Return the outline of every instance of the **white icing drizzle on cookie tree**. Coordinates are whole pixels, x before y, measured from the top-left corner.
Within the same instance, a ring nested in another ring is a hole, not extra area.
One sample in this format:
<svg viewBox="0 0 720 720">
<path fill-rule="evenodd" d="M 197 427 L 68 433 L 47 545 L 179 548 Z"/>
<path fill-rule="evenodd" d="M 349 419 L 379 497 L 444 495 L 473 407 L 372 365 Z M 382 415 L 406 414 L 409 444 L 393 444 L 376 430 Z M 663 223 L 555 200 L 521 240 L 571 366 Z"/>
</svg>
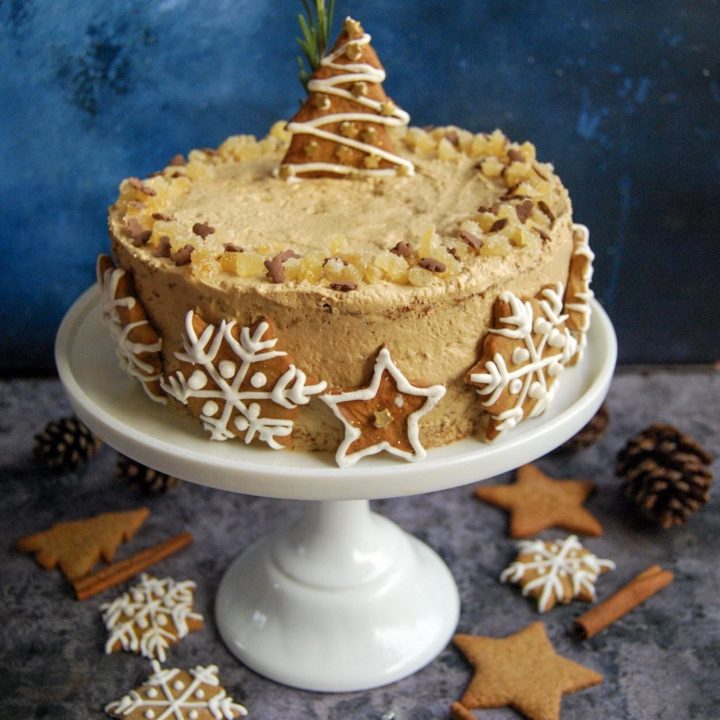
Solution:
<svg viewBox="0 0 720 720">
<path fill-rule="evenodd" d="M 344 175 L 357 174 L 375 176 L 392 176 L 397 174 L 398 170 L 407 175 L 415 174 L 413 163 L 397 154 L 358 139 L 325 129 L 325 126 L 340 123 L 367 122 L 394 128 L 408 126 L 410 115 L 389 100 L 382 101 L 359 94 L 354 94 L 342 85 L 366 83 L 381 84 L 386 78 L 385 70 L 362 62 L 338 63 L 338 59 L 353 51 L 358 54 L 362 47 L 371 43 L 371 35 L 363 31 L 359 37 L 350 37 L 333 51 L 322 58 L 320 66 L 338 72 L 326 78 L 312 78 L 307 85 L 307 91 L 349 100 L 369 111 L 340 112 L 323 115 L 304 121 L 291 121 L 286 129 L 293 134 L 305 134 L 366 153 L 367 157 L 391 162 L 395 167 L 356 167 L 330 162 L 311 161 L 300 163 L 288 163 L 280 166 L 288 181 L 298 180 L 298 174 L 321 171 Z M 357 22 L 349 17 L 345 21 L 346 26 Z"/>
<path fill-rule="evenodd" d="M 345 436 L 336 453 L 336 461 L 339 467 L 350 467 L 366 456 L 386 451 L 409 461 L 416 461 L 424 458 L 428 454 L 420 441 L 419 420 L 434 407 L 447 391 L 443 385 L 434 385 L 426 387 L 413 385 L 393 362 L 389 350 L 383 347 L 378 354 L 375 364 L 372 378 L 368 387 L 344 392 L 324 394 L 320 397 L 330 408 L 338 419 L 344 424 Z M 346 403 L 370 400 L 377 397 L 382 377 L 385 372 L 389 373 L 396 385 L 398 393 L 392 401 L 399 409 L 404 406 L 403 394 L 425 397 L 425 401 L 419 409 L 407 415 L 407 439 L 412 449 L 407 451 L 395 446 L 386 440 L 381 441 L 349 454 L 347 449 L 362 436 L 361 430 L 354 425 L 343 412 L 341 406 Z"/>
<path fill-rule="evenodd" d="M 586 226 L 579 224 L 573 224 L 573 255 L 571 259 L 571 273 L 573 269 L 575 260 L 581 258 L 585 259 L 581 266 L 582 270 L 579 279 L 582 286 L 580 290 L 576 290 L 571 300 L 566 293 L 566 299 L 564 309 L 574 320 L 571 332 L 578 345 L 575 359 L 580 360 L 587 343 L 586 334 L 590 326 L 592 307 L 590 302 L 595 295 L 590 287 L 593 274 L 593 263 L 595 256 L 589 245 L 589 230 Z"/>
<path fill-rule="evenodd" d="M 184 352 L 174 353 L 177 359 L 197 367 L 188 377 L 180 370 L 162 381 L 163 390 L 185 405 L 192 397 L 205 399 L 200 418 L 213 440 L 225 441 L 244 433 L 244 443 L 249 443 L 256 437 L 274 449 L 284 448 L 277 438 L 291 435 L 294 425 L 293 420 L 288 418 L 263 417 L 259 400 L 267 400 L 287 410 L 292 410 L 308 403 L 311 397 L 325 390 L 325 381 L 308 386 L 306 374 L 291 363 L 271 388 L 267 388 L 268 378 L 262 370 L 262 363 L 288 354 L 274 348 L 278 338 L 271 337 L 263 339 L 269 329 L 268 323 L 260 322 L 251 333 L 250 327 L 242 326 L 237 340 L 232 331 L 237 322 L 222 320 L 218 328 L 209 323 L 200 335 L 196 333 L 193 322 L 194 311 L 189 310 L 185 318 Z M 237 361 L 219 359 L 218 355 L 223 345 L 231 350 Z M 247 377 L 253 390 L 241 387 Z M 260 366 L 249 376 L 254 365 Z"/>
<path fill-rule="evenodd" d="M 166 658 L 166 648 L 189 633 L 188 620 L 202 623 L 203 617 L 193 611 L 195 583 L 191 581 L 176 581 L 171 578 L 157 578 L 143 573 L 140 583 L 109 603 L 105 603 L 100 606 L 104 623 L 110 634 L 105 646 L 106 653 L 114 652 L 118 648 L 150 658 L 157 658 L 164 662 Z"/>
<path fill-rule="evenodd" d="M 542 540 L 520 541 L 516 544 L 520 552 L 519 558 L 501 573 L 500 581 L 522 585 L 522 595 L 527 596 L 538 590 L 537 603 L 540 612 L 545 612 L 557 601 L 566 603 L 575 597 L 584 596 L 591 600 L 595 599 L 595 582 L 601 573 L 615 568 L 615 563 L 610 560 L 600 559 L 585 549 L 574 534 L 563 540 L 546 541 Z M 565 579 L 570 581 L 570 595 L 566 595 Z"/>
<path fill-rule="evenodd" d="M 173 668 L 163 669 L 157 661 L 152 660 L 153 673 L 140 688 L 132 690 L 118 701 L 108 704 L 105 709 L 106 713 L 117 718 L 143 718 L 143 720 L 196 720 L 210 717 L 216 720 L 231 720 L 248 714 L 248 710 L 234 700 L 220 684 L 217 665 L 197 666 L 186 671 Z"/>
<path fill-rule="evenodd" d="M 150 326 L 147 318 L 123 326 L 119 313 L 119 308 L 134 309 L 139 301 L 131 295 L 124 297 L 118 297 L 118 285 L 127 272 L 120 268 L 108 268 L 101 274 L 98 265 L 98 281 L 101 291 L 101 311 L 104 324 L 108 327 L 116 344 L 116 353 L 120 366 L 126 373 L 140 381 L 142 387 L 148 397 L 154 401 L 163 404 L 167 402 L 165 397 L 153 391 L 153 386 L 161 380 L 161 374 L 157 372 L 153 365 L 142 358 L 143 354 L 161 352 L 162 341 L 159 337 L 155 343 L 149 344 L 130 341 L 129 337 L 134 329 Z"/>
<path fill-rule="evenodd" d="M 556 392 L 557 384 L 556 379 L 576 351 L 577 343 L 564 324 L 567 317 L 563 312 L 563 285 L 558 283 L 553 287 L 544 288 L 539 295 L 538 304 L 541 312 L 535 318 L 531 302 L 524 302 L 510 291 L 502 292 L 498 299 L 509 304 L 512 314 L 498 320 L 505 327 L 491 328 L 488 332 L 518 341 L 518 345 L 513 351 L 511 357 L 512 363 L 520 366 L 511 372 L 503 355 L 497 352 L 484 366 L 485 371 L 470 374 L 470 380 L 476 387 L 477 394 L 487 398 L 482 402 L 486 406 L 492 406 L 504 392 L 515 398 L 513 406 L 497 415 L 497 429 L 499 433 L 512 429 L 523 419 L 525 414 L 524 405 L 528 397 L 535 401 L 527 417 L 535 417 L 543 413 L 550 405 Z"/>
</svg>

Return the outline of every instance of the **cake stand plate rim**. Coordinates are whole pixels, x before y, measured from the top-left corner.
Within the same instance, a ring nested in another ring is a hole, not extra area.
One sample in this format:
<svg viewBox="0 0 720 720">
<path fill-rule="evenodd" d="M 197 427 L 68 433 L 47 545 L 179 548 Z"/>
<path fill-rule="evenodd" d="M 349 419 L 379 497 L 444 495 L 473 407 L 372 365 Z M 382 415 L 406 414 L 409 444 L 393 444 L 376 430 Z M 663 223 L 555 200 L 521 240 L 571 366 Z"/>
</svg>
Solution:
<svg viewBox="0 0 720 720">
<path fill-rule="evenodd" d="M 471 438 L 428 451 L 426 459 L 411 464 L 386 455 L 367 457 L 351 468 L 335 467 L 330 453 L 279 451 L 251 447 L 235 442 L 216 443 L 208 440 L 197 423 L 147 399 L 136 382 L 128 380 L 117 365 L 109 333 L 100 320 L 100 292 L 96 284 L 84 292 L 68 310 L 57 333 L 55 355 L 58 374 L 75 412 L 91 429 L 119 451 L 143 463 L 186 480 L 224 490 L 269 497 L 304 500 L 342 500 L 391 497 L 437 491 L 493 477 L 550 452 L 587 423 L 606 396 L 613 374 L 617 355 L 617 343 L 611 320 L 595 299 L 584 361 L 562 373 L 558 396 L 546 415 L 524 422 L 490 445 Z"/>
</svg>

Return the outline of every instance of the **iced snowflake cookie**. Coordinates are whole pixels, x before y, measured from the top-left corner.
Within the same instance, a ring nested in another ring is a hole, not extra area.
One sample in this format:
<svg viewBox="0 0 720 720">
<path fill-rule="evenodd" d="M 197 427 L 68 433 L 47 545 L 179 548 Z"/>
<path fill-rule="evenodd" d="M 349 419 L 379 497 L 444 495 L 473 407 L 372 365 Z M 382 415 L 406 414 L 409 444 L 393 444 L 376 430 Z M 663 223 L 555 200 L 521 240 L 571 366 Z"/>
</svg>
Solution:
<svg viewBox="0 0 720 720">
<path fill-rule="evenodd" d="M 126 720 L 233 720 L 247 715 L 249 711 L 241 704 L 236 702 L 220 684 L 217 665 L 195 666 L 187 670 L 173 669 L 162 669 L 159 663 L 153 659 L 152 663 L 153 673 L 139 688 L 132 690 L 118 701 L 106 705 L 105 711 L 110 717 Z"/>
<path fill-rule="evenodd" d="M 589 328 L 591 317 L 591 307 L 590 302 L 594 296 L 590 286 L 593 274 L 593 267 L 594 255 L 589 245 L 589 229 L 583 225 L 573 225 L 573 254 L 571 258 L 568 281 L 564 301 L 564 309 L 568 316 L 567 321 L 567 326 L 577 342 L 577 351 L 568 364 L 575 364 L 580 360 L 587 343 L 587 332 Z"/>
<path fill-rule="evenodd" d="M 106 654 L 122 650 L 165 661 L 167 647 L 176 643 L 190 632 L 203 628 L 203 616 L 193 610 L 195 585 L 192 581 L 176 581 L 170 578 L 157 578 L 143 573 L 140 583 L 111 602 L 100 606 L 104 623 L 110 634 L 105 646 Z"/>
<path fill-rule="evenodd" d="M 180 369 L 163 381 L 163 387 L 168 394 L 189 408 L 192 414 L 201 419 L 205 428 L 214 440 L 224 440 L 240 436 L 247 443 L 257 439 L 278 450 L 290 442 L 298 406 L 307 404 L 311 396 L 324 391 L 326 383 L 308 384 L 305 374 L 292 363 L 286 353 L 276 348 L 277 340 L 269 322 L 263 319 L 249 327 L 239 327 L 235 321 L 221 321 L 219 327 L 209 324 L 193 311 L 188 311 L 185 322 L 184 351 L 174 354 L 181 363 Z"/>
<path fill-rule="evenodd" d="M 558 284 L 544 289 L 530 300 L 523 300 L 509 292 L 502 293 L 494 303 L 494 323 L 484 341 L 481 359 L 467 372 L 466 379 L 483 399 L 483 407 L 491 416 L 485 433 L 488 441 L 513 428 L 526 417 L 537 417 L 548 408 L 554 397 L 558 376 L 575 354 L 578 344 L 567 328 L 562 299 L 563 286 Z"/>
<path fill-rule="evenodd" d="M 599 575 L 615 568 L 615 564 L 611 560 L 600 559 L 583 547 L 576 536 L 572 535 L 562 540 L 551 540 L 519 541 L 517 545 L 519 552 L 516 560 L 500 574 L 500 581 L 517 584 L 521 587 L 523 596 L 529 596 L 537 600 L 538 610 L 542 613 L 549 611 L 558 603 L 567 604 L 574 599 L 589 601 L 595 601 L 595 583 Z"/>
</svg>

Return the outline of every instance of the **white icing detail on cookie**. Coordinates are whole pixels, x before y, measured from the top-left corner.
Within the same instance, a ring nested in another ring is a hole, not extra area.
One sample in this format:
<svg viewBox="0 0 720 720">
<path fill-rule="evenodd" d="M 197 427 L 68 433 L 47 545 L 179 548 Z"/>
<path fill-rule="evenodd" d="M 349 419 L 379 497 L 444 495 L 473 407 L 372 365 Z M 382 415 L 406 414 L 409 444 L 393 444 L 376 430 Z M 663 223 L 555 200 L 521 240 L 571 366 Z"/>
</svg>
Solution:
<svg viewBox="0 0 720 720">
<path fill-rule="evenodd" d="M 511 381 L 509 388 L 509 392 L 514 395 L 517 395 L 521 391 L 523 383 L 520 378 L 516 378 Z"/>
<path fill-rule="evenodd" d="M 203 371 L 199 370 L 195 370 L 190 376 L 188 380 L 188 386 L 193 390 L 199 390 L 206 386 L 208 380 L 207 376 Z"/>
<path fill-rule="evenodd" d="M 204 403 L 202 410 L 203 414 L 212 417 L 218 413 L 219 409 L 219 405 L 214 401 L 211 400 Z"/>
<path fill-rule="evenodd" d="M 189 631 L 187 620 L 203 620 L 200 614 L 193 612 L 193 594 L 196 584 L 191 581 L 178 582 L 170 578 L 159 579 L 143 573 L 139 584 L 113 601 L 100 606 L 104 623 L 110 634 L 105 646 L 106 653 L 112 652 L 118 644 L 124 650 L 138 653 L 149 658 L 157 658 L 164 663 L 166 657 L 166 649 L 170 643 L 186 636 Z M 175 628 L 165 628 L 171 622 Z"/>
<path fill-rule="evenodd" d="M 501 582 L 522 583 L 522 596 L 526 596 L 538 587 L 543 589 L 537 599 L 539 612 L 545 612 L 553 595 L 560 601 L 565 597 L 562 583 L 558 580 L 563 572 L 572 579 L 572 597 L 576 597 L 584 590 L 595 600 L 595 589 L 594 584 L 602 571 L 614 569 L 615 565 L 612 561 L 598 558 L 591 553 L 580 553 L 584 548 L 575 535 L 570 535 L 559 544 L 541 540 L 520 541 L 516 544 L 520 554 L 533 553 L 532 558 L 523 562 L 516 560 L 500 574 Z M 521 582 L 527 572 L 535 571 L 540 577 L 525 583 Z"/>
<path fill-rule="evenodd" d="M 152 660 L 153 673 L 138 690 L 132 690 L 118 701 L 111 703 L 105 707 L 105 712 L 115 717 L 129 716 L 133 713 L 142 712 L 143 716 L 157 720 L 197 720 L 201 715 L 216 720 L 233 720 L 247 715 L 248 711 L 243 705 L 236 702 L 220 684 L 218 676 L 218 667 L 214 665 L 194 667 L 184 671 L 174 668 L 162 669 L 157 660 Z M 173 682 L 177 677 L 188 677 L 188 682 Z"/>
<path fill-rule="evenodd" d="M 554 382 L 548 387 L 545 372 L 554 379 L 576 352 L 577 344 L 569 330 L 561 326 L 568 317 L 562 313 L 563 284 L 559 283 L 543 289 L 539 302 L 541 316 L 534 318 L 532 305 L 508 291 L 502 292 L 499 298 L 510 306 L 510 315 L 499 320 L 502 327 L 493 328 L 488 332 L 513 339 L 522 340 L 525 346 L 513 351 L 511 358 L 514 364 L 521 362 L 520 358 L 525 357 L 527 362 L 511 372 L 502 354 L 497 352 L 491 360 L 485 363 L 485 372 L 470 374 L 470 381 L 481 386 L 476 389 L 478 395 L 487 396 L 482 404 L 492 406 L 505 390 L 517 387 L 516 379 L 522 381 L 522 388 L 516 393 L 512 393 L 516 399 L 514 406 L 497 415 L 497 432 L 501 433 L 514 428 L 525 416 L 523 406 L 528 396 L 536 400 L 528 417 L 536 417 L 547 409 L 555 396 L 558 383 Z M 556 336 L 554 347 L 562 352 L 550 355 L 546 354 L 547 347 L 553 347 L 549 340 L 554 332 Z M 562 343 L 557 339 L 558 334 L 563 337 Z"/>
<path fill-rule="evenodd" d="M 419 431 L 419 420 L 430 411 L 445 394 L 446 388 L 441 385 L 422 387 L 412 385 L 394 363 L 387 348 L 383 347 L 377 355 L 372 378 L 368 387 L 335 394 L 326 394 L 319 396 L 329 407 L 345 427 L 345 436 L 336 453 L 336 461 L 339 467 L 348 467 L 353 465 L 363 457 L 385 451 L 410 461 L 416 461 L 425 457 L 427 452 L 420 442 Z M 426 401 L 419 409 L 407 416 L 407 438 L 412 448 L 411 452 L 394 447 L 385 440 L 347 455 L 348 448 L 361 436 L 361 431 L 352 424 L 339 409 L 339 405 L 356 400 L 366 400 L 376 397 L 384 371 L 389 372 L 396 384 L 399 392 L 410 395 L 425 397 Z"/>
<path fill-rule="evenodd" d="M 404 407 L 404 399 L 402 395 L 401 394 L 397 394 L 394 400 L 396 406 L 400 408 Z"/>
<path fill-rule="evenodd" d="M 108 327 L 116 344 L 116 353 L 121 369 L 138 380 L 147 396 L 154 401 L 165 405 L 167 401 L 165 397 L 154 392 L 150 384 L 161 380 L 161 374 L 155 372 L 153 365 L 142 359 L 143 353 L 159 353 L 163 345 L 160 337 L 155 343 L 145 344 L 130 341 L 129 336 L 133 329 L 150 324 L 147 319 L 123 326 L 118 310 L 122 308 L 132 309 L 136 304 L 136 299 L 130 296 L 117 298 L 118 284 L 127 272 L 119 268 L 107 268 L 101 276 L 98 263 L 98 282 L 101 292 L 101 311 L 104 324 Z"/>
<path fill-rule="evenodd" d="M 219 363 L 218 368 L 220 373 L 223 378 L 228 379 L 234 377 L 237 370 L 237 365 L 234 361 L 224 360 Z"/>
<path fill-rule="evenodd" d="M 357 96 L 342 86 L 353 82 L 382 83 L 386 78 L 385 71 L 366 63 L 337 64 L 336 60 L 344 55 L 350 45 L 362 46 L 370 43 L 372 37 L 365 32 L 361 37 L 350 39 L 320 61 L 322 67 L 342 71 L 337 75 L 322 79 L 314 78 L 308 81 L 307 91 L 336 96 L 368 108 L 371 112 L 344 112 L 325 115 L 303 122 L 290 122 L 286 128 L 290 133 L 310 135 L 373 155 L 402 167 L 408 175 L 414 174 L 414 165 L 407 159 L 365 142 L 322 129 L 326 125 L 356 121 L 380 124 L 390 127 L 403 127 L 409 123 L 409 114 L 393 105 L 391 114 L 381 114 L 383 102 L 361 95 Z M 379 176 L 394 176 L 397 168 L 356 168 L 337 163 L 319 162 L 309 162 L 300 164 L 286 164 L 282 166 L 288 173 L 288 181 L 298 180 L 300 173 L 326 171 L 342 175 L 357 174 Z"/>
<path fill-rule="evenodd" d="M 522 347 L 518 347 L 513 350 L 512 357 L 512 362 L 515 364 L 521 364 L 525 362 L 529 359 L 530 355 L 527 349 Z"/>
<path fill-rule="evenodd" d="M 207 398 L 200 417 L 206 430 L 210 432 L 212 440 L 226 440 L 238 436 L 233 428 L 245 433 L 244 440 L 247 444 L 257 437 L 275 450 L 285 447 L 276 439 L 291 435 L 294 425 L 292 419 L 263 417 L 260 405 L 252 400 L 268 400 L 286 409 L 292 409 L 308 403 L 312 395 L 322 393 L 326 387 L 325 381 L 311 385 L 306 384 L 307 376 L 292 363 L 271 389 L 241 390 L 243 383 L 255 365 L 287 354 L 274 348 L 278 338 L 262 339 L 269 329 L 267 322 L 260 322 L 254 331 L 245 326 L 241 327 L 239 341 L 231 333 L 237 322 L 222 320 L 219 327 L 208 325 L 198 337 L 193 325 L 194 311 L 190 310 L 185 317 L 184 351 L 175 353 L 178 360 L 202 367 L 211 385 L 202 389 L 194 388 L 180 370 L 163 380 L 162 386 L 166 393 L 185 405 L 192 398 Z M 216 361 L 223 342 L 238 357 L 233 377 L 225 377 L 222 372 L 227 360 Z M 250 379 L 251 385 L 255 377 L 268 379 L 263 373 L 257 371 Z M 214 413 L 204 412 L 211 407 L 209 401 L 216 407 Z M 234 410 L 238 413 L 231 425 Z"/>
<path fill-rule="evenodd" d="M 252 375 L 250 380 L 250 384 L 255 388 L 260 388 L 264 386 L 267 382 L 267 378 L 265 374 L 261 372 L 257 372 Z"/>
</svg>

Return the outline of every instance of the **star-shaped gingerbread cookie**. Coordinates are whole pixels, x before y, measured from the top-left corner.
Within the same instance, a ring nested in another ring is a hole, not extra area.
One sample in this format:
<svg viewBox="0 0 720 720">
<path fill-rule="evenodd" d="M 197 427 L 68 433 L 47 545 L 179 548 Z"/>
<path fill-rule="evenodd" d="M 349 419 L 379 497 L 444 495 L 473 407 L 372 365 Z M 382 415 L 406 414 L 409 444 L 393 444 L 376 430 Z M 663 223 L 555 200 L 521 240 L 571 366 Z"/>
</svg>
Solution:
<svg viewBox="0 0 720 720">
<path fill-rule="evenodd" d="M 320 397 L 331 409 L 344 426 L 345 436 L 336 453 L 336 462 L 341 467 L 349 467 L 365 456 L 385 451 L 411 461 L 419 460 L 427 455 L 420 441 L 419 432 L 419 420 L 430 411 L 445 394 L 445 388 L 441 385 L 424 386 L 412 384 L 393 362 L 389 350 L 384 346 L 378 353 L 372 377 L 368 386 L 364 388 L 326 393 Z"/>
<path fill-rule="evenodd" d="M 452 640 L 475 669 L 475 674 L 459 703 L 454 703 L 452 709 L 454 717 L 463 717 L 462 712 L 467 709 L 495 708 L 510 706 L 531 720 L 558 720 L 562 696 L 599 684 L 603 678 L 599 673 L 557 654 L 547 636 L 544 624 L 536 621 L 515 634 L 502 638 L 458 634 Z"/>
<path fill-rule="evenodd" d="M 477 498 L 492 505 L 506 509 L 510 512 L 510 536 L 514 538 L 526 538 L 548 528 L 563 528 L 570 532 L 591 536 L 599 536 L 603 534 L 603 528 L 597 519 L 582 505 L 595 488 L 595 484 L 588 480 L 555 479 L 540 471 L 536 466 L 529 464 L 518 469 L 515 482 L 511 484 L 480 486 L 473 492 Z"/>
</svg>

